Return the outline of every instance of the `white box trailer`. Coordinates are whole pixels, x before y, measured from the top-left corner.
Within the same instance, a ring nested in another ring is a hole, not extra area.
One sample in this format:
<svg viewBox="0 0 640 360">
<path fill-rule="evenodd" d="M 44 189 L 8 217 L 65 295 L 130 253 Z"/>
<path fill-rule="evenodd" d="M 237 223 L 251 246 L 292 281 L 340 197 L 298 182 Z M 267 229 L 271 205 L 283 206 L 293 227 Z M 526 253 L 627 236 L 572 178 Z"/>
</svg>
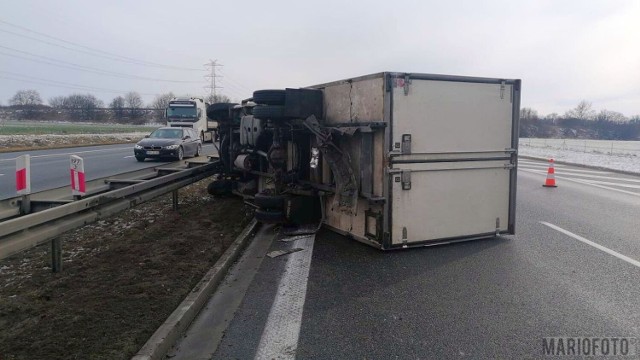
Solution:
<svg viewBox="0 0 640 360">
<path fill-rule="evenodd" d="M 390 249 L 484 238 L 515 233 L 517 149 L 521 80 L 386 72 L 314 86 L 323 92 L 323 125 L 353 131 L 353 135 L 340 142 L 340 148 L 349 155 L 360 188 L 355 213 L 345 212 L 337 206 L 333 195 L 326 198 L 325 224 L 332 229 L 382 249 Z M 325 185 L 332 184 L 332 174 L 325 165 L 321 181 Z"/>
</svg>

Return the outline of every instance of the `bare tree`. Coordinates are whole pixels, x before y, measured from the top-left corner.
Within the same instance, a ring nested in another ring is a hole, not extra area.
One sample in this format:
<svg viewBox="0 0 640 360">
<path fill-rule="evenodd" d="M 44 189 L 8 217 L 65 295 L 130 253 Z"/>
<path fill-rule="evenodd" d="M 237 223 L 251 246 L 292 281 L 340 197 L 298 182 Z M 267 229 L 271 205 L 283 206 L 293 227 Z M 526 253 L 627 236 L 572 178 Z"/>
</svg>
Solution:
<svg viewBox="0 0 640 360">
<path fill-rule="evenodd" d="M 42 105 L 42 100 L 39 93 L 35 90 L 20 90 L 9 100 L 9 104 L 17 108 L 18 118 L 31 119 L 35 118 L 38 114 L 38 107 Z"/>
<path fill-rule="evenodd" d="M 21 90 L 16 92 L 16 94 L 10 99 L 9 104 L 16 106 L 29 106 L 42 105 L 42 100 L 39 93 L 35 90 Z"/>
<path fill-rule="evenodd" d="M 141 118 L 144 114 L 144 110 L 140 110 L 144 107 L 144 103 L 139 93 L 135 92 L 130 92 L 125 94 L 124 98 L 126 107 L 129 109 L 129 117 L 132 119 L 137 119 Z"/>
<path fill-rule="evenodd" d="M 166 109 L 168 105 L 170 100 L 176 96 L 171 92 L 162 94 L 156 96 L 151 105 L 151 107 L 155 109 L 162 110 Z"/>
<path fill-rule="evenodd" d="M 527 121 L 534 121 L 539 119 L 539 116 L 537 111 L 531 108 L 525 107 L 520 110 L 520 119 L 526 122 Z"/>
<path fill-rule="evenodd" d="M 210 94 L 205 99 L 206 102 L 210 104 L 217 103 L 227 103 L 231 102 L 231 101 L 229 97 L 225 95 L 219 94 L 214 95 Z"/>
<path fill-rule="evenodd" d="M 116 119 L 121 121 L 125 116 L 125 101 L 124 97 L 120 96 L 117 96 L 117 97 L 113 99 L 109 106 L 113 111 L 113 113 Z"/>
<path fill-rule="evenodd" d="M 66 97 L 62 96 L 56 96 L 49 99 L 48 102 L 51 107 L 61 109 L 59 108 L 64 108 L 65 106 Z"/>
<path fill-rule="evenodd" d="M 69 112 L 70 119 L 79 120 L 98 120 L 98 108 L 104 107 L 104 103 L 91 94 L 72 94 L 63 99 L 64 109 Z"/>
<path fill-rule="evenodd" d="M 583 120 L 593 120 L 596 114 L 592 107 L 592 103 L 582 100 L 574 109 L 570 110 L 565 113 L 565 118 L 569 118 Z"/>
<path fill-rule="evenodd" d="M 597 114 L 595 118 L 597 121 L 610 122 L 614 122 L 619 123 L 626 122 L 629 120 L 623 114 L 619 112 L 611 111 L 605 109 L 603 110 L 602 110 Z"/>
</svg>

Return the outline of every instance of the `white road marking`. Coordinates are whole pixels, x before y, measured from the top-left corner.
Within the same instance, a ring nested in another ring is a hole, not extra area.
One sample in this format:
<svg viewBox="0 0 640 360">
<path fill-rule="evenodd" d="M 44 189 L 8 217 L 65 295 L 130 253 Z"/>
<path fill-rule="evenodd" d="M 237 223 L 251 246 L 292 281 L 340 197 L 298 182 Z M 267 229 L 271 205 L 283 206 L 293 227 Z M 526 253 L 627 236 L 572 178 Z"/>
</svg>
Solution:
<svg viewBox="0 0 640 360">
<path fill-rule="evenodd" d="M 557 179 L 561 179 L 565 180 L 595 187 L 609 190 L 626 194 L 640 197 L 640 193 L 622 190 L 602 185 L 594 184 L 590 182 L 556 175 L 555 178 Z M 534 170 L 522 169 L 522 171 L 537 174 L 546 174 L 546 172 L 542 172 Z"/>
<path fill-rule="evenodd" d="M 565 170 L 555 172 L 556 175 L 569 175 L 573 176 L 590 178 L 597 179 L 614 180 L 631 182 L 640 183 L 640 180 L 636 179 L 622 178 L 619 177 L 605 176 L 594 175 L 578 173 L 573 173 L 573 169 L 572 171 Z M 546 173 L 546 171 L 539 169 L 534 169 L 522 168 L 524 169 Z"/>
<path fill-rule="evenodd" d="M 602 174 L 600 175 L 606 174 L 613 175 L 613 173 L 604 171 L 588 170 L 570 169 L 564 168 L 558 169 L 557 166 L 555 167 L 559 170 L 557 171 L 568 172 L 584 173 L 589 174 Z M 548 169 L 548 166 L 544 165 L 537 166 L 532 164 L 520 164 L 519 162 L 518 166 L 521 168 L 529 168 L 539 170 L 546 169 L 544 170 Z"/>
<path fill-rule="evenodd" d="M 0 174 L 0 176 L 4 176 L 6 174 Z"/>
<path fill-rule="evenodd" d="M 132 158 L 136 155 L 129 155 L 131 156 L 126 156 L 122 158 Z"/>
<path fill-rule="evenodd" d="M 529 161 L 518 159 L 518 163 L 521 164 L 534 165 L 539 166 L 543 166 L 548 167 L 549 162 L 542 162 L 544 161 L 537 162 L 533 161 Z M 562 167 L 565 165 L 553 163 L 555 167 Z"/>
<path fill-rule="evenodd" d="M 315 235 L 310 235 L 292 243 L 293 247 L 303 248 L 305 250 L 290 254 L 285 267 L 285 271 L 280 281 L 278 291 L 268 317 L 256 354 L 254 359 L 295 359 L 302 319 L 304 304 L 306 297 L 307 284 L 313 249 Z"/>
<path fill-rule="evenodd" d="M 32 159 L 37 158 L 43 158 L 59 156 L 67 156 L 81 154 L 85 153 L 102 152 L 109 152 L 115 150 L 121 151 L 128 150 L 132 150 L 132 147 L 122 147 L 124 148 L 105 149 L 93 150 L 79 151 L 67 153 L 49 154 L 41 155 L 37 155 L 31 156 Z M 17 159 L 15 158 L 11 158 L 9 159 L 0 159 L 0 162 L 7 161 L 14 161 Z"/>
<path fill-rule="evenodd" d="M 596 184 L 605 185 L 616 186 L 625 188 L 640 189 L 640 185 L 629 184 L 621 183 L 615 183 L 602 181 L 590 180 L 591 183 Z"/>
<path fill-rule="evenodd" d="M 587 239 L 555 225 L 550 223 L 541 221 L 540 223 L 575 239 L 598 249 L 636 266 L 636 267 L 640 267 L 640 262 L 636 260 L 619 253 L 596 243 Z"/>
</svg>

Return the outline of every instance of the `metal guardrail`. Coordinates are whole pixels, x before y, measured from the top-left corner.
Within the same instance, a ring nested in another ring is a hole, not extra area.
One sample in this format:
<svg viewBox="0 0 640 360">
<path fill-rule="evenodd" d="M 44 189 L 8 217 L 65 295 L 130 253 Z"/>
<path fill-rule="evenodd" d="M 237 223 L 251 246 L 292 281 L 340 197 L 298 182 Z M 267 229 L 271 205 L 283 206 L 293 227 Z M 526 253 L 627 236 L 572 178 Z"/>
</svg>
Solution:
<svg viewBox="0 0 640 360">
<path fill-rule="evenodd" d="M 55 239 L 65 232 L 99 220 L 169 192 L 174 192 L 174 204 L 178 203 L 176 190 L 215 174 L 219 168 L 219 161 L 206 163 L 187 163 L 187 168 L 156 168 L 156 175 L 152 178 L 148 175 L 141 174 L 131 179 L 102 179 L 103 184 L 111 181 L 118 183 L 121 187 L 103 192 L 77 200 L 68 202 L 59 200 L 47 201 L 51 207 L 58 201 L 57 206 L 36 212 L 15 217 L 0 222 L 0 259 L 2 259 L 48 241 L 55 247 Z M 4 214 L 15 213 L 15 209 L 11 211 L 11 205 L 16 206 L 17 197 L 4 202 L 5 207 Z M 34 198 L 39 194 L 33 194 Z"/>
</svg>

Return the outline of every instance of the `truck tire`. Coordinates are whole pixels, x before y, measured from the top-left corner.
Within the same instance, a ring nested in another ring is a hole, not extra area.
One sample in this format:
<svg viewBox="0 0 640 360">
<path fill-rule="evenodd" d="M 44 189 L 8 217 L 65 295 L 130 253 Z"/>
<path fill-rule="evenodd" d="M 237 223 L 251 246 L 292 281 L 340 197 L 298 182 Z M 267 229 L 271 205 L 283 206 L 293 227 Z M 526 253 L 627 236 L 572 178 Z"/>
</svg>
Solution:
<svg viewBox="0 0 640 360">
<path fill-rule="evenodd" d="M 284 195 L 277 195 L 261 193 L 255 194 L 254 201 L 255 205 L 262 209 L 269 209 L 280 210 L 284 208 L 286 196 Z"/>
<path fill-rule="evenodd" d="M 286 222 L 286 220 L 283 211 L 273 210 L 266 210 L 260 209 L 255 211 L 255 216 L 254 214 L 256 220 L 262 223 L 269 224 L 278 224 Z"/>
<path fill-rule="evenodd" d="M 284 112 L 285 107 L 280 105 L 262 105 L 260 106 L 255 106 L 253 109 L 253 113 L 254 117 L 261 119 L 268 119 L 277 120 L 285 118 L 285 110 Z"/>
<path fill-rule="evenodd" d="M 230 111 L 237 103 L 215 103 L 207 106 L 207 115 L 210 119 L 219 121 L 226 122 L 231 120 L 230 115 Z"/>
<path fill-rule="evenodd" d="M 253 93 L 253 100 L 256 104 L 265 105 L 284 105 L 285 102 L 286 92 L 285 90 L 258 90 Z"/>
</svg>

